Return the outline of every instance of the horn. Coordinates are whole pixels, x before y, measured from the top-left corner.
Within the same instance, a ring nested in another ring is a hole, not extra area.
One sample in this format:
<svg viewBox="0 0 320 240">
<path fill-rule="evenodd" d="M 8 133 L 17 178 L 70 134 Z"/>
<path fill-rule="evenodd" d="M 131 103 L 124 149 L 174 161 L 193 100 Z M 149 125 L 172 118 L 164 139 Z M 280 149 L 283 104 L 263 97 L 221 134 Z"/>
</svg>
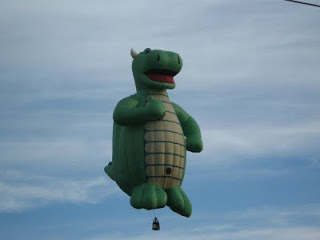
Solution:
<svg viewBox="0 0 320 240">
<path fill-rule="evenodd" d="M 132 48 L 130 51 L 130 53 L 133 59 L 138 55 Z"/>
</svg>

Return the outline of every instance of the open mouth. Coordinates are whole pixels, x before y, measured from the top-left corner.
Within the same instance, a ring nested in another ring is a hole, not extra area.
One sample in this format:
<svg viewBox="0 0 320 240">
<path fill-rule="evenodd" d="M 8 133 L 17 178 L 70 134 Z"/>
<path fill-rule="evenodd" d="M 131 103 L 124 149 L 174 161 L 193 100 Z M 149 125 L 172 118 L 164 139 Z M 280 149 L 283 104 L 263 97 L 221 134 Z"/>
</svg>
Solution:
<svg viewBox="0 0 320 240">
<path fill-rule="evenodd" d="M 154 69 L 152 70 L 150 70 L 145 73 L 148 77 L 149 78 L 154 81 L 166 83 L 174 84 L 174 79 L 173 77 L 178 73 L 170 70 L 166 70 Z"/>
</svg>

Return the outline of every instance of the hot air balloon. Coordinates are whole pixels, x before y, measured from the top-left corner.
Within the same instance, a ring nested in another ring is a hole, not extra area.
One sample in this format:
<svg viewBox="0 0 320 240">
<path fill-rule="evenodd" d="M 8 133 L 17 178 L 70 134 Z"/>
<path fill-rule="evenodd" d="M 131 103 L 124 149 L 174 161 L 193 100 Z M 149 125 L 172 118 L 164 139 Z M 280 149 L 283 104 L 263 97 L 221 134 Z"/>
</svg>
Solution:
<svg viewBox="0 0 320 240">
<path fill-rule="evenodd" d="M 137 209 L 156 209 L 168 206 L 175 212 L 186 217 L 190 217 L 192 212 L 192 205 L 186 194 L 181 187 L 184 178 L 186 167 L 186 151 L 201 152 L 203 148 L 200 129 L 196 121 L 181 107 L 170 100 L 167 90 L 174 89 L 176 85 L 174 78 L 181 70 L 183 63 L 179 54 L 169 51 L 147 49 L 142 52 L 138 53 L 131 49 L 132 63 L 132 68 L 136 89 L 136 93 L 119 101 L 114 111 L 112 160 L 104 169 L 107 174 L 130 198 L 130 204 Z"/>
</svg>

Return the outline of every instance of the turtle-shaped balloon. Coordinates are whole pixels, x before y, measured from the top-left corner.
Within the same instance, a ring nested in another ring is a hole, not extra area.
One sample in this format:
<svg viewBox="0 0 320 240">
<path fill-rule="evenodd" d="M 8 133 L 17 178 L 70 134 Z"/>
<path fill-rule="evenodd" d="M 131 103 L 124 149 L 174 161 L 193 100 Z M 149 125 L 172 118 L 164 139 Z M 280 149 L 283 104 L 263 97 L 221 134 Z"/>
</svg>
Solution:
<svg viewBox="0 0 320 240">
<path fill-rule="evenodd" d="M 131 56 L 133 57 L 132 68 L 137 93 L 121 100 L 115 108 L 113 116 L 114 121 L 113 132 L 113 146 L 112 161 L 105 167 L 105 171 L 110 178 L 114 180 L 123 191 L 131 197 L 130 202 L 133 207 L 139 209 L 154 209 L 168 206 L 174 211 L 188 218 L 192 212 L 191 202 L 181 187 L 185 173 L 186 163 L 186 151 L 201 152 L 203 147 L 199 126 L 193 118 L 180 106 L 170 101 L 167 90 L 175 88 L 174 76 L 180 72 L 183 63 L 179 54 L 170 51 L 154 50 L 148 48 L 138 54 L 131 49 Z"/>
</svg>

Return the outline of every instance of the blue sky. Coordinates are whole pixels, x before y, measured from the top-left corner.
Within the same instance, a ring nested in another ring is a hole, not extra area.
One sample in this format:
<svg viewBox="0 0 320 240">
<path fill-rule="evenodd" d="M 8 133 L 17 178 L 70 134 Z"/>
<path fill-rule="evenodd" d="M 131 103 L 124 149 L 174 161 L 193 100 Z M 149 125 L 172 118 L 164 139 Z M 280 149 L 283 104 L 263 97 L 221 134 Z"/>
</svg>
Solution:
<svg viewBox="0 0 320 240">
<path fill-rule="evenodd" d="M 319 9 L 279 0 L 243 1 L 230 0 L 176 1 L 99 1 L 71 0 L 67 1 L 14 0 L 0 2 L 0 239 L 96 240 L 105 239 L 174 239 L 265 240 L 299 239 L 309 240 L 320 239 L 320 116 L 319 71 L 320 47 Z M 181 105 L 198 121 L 203 134 L 204 150 L 201 154 L 189 154 L 186 174 L 183 186 L 193 204 L 193 214 L 189 220 L 166 209 L 155 211 L 163 228 L 160 232 L 151 232 L 152 212 L 130 208 L 129 198 L 104 174 L 103 168 L 111 160 L 112 114 L 117 101 L 135 92 L 131 68 L 130 48 L 141 51 L 148 47 L 178 52 L 184 60 L 184 67 L 176 78 L 177 88 L 169 92 L 171 99 Z"/>
</svg>

